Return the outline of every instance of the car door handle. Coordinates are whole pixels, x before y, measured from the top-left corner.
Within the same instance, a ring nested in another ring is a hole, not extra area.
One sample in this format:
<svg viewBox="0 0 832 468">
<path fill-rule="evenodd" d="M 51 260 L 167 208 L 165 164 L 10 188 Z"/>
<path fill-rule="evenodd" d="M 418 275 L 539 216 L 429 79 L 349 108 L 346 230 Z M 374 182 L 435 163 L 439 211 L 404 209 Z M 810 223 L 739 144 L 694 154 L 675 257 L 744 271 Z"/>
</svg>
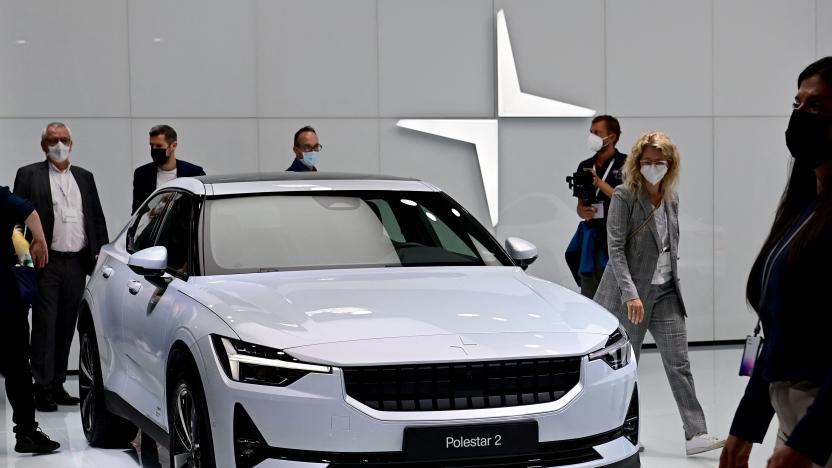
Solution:
<svg viewBox="0 0 832 468">
<path fill-rule="evenodd" d="M 110 267 L 106 265 L 102 267 L 102 276 L 105 278 L 110 278 L 114 272 L 113 268 Z"/>
<path fill-rule="evenodd" d="M 134 280 L 131 280 L 128 284 L 128 288 L 129 292 L 133 295 L 137 295 L 141 290 L 143 285 L 139 282 Z"/>
</svg>

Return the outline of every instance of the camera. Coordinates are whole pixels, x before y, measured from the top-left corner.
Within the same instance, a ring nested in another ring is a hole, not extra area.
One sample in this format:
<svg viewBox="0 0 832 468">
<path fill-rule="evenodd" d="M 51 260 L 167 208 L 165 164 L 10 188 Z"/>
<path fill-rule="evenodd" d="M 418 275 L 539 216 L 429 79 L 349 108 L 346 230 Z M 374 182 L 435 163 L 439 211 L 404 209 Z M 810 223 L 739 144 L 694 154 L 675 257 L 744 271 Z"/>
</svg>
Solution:
<svg viewBox="0 0 832 468">
<path fill-rule="evenodd" d="M 566 181 L 570 189 L 572 189 L 573 195 L 581 200 L 585 206 L 590 206 L 599 202 L 596 193 L 598 189 L 593 185 L 594 177 L 590 171 L 584 170 L 579 170 L 571 176 L 566 177 Z"/>
</svg>

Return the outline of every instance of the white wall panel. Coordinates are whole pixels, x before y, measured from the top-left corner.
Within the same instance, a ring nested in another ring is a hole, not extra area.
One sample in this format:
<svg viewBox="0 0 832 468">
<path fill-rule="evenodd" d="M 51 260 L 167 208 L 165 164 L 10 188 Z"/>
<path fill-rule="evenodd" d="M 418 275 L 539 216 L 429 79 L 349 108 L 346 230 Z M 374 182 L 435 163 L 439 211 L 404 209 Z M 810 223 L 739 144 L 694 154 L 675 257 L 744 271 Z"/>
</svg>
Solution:
<svg viewBox="0 0 832 468">
<path fill-rule="evenodd" d="M 334 1 L 330 0 L 259 0 L 258 4 L 258 95 L 259 117 L 375 117 L 378 113 L 378 66 L 376 2 L 371 0 Z"/>
<path fill-rule="evenodd" d="M 826 56 L 832 55 L 832 2 L 825 0 L 816 0 L 816 19 L 817 43 L 816 54 L 818 58 Z"/>
<path fill-rule="evenodd" d="M 255 13 L 254 0 L 237 0 L 230 2 L 219 0 L 188 0 L 172 2 L 161 0 L 129 1 L 132 116 L 137 117 L 252 117 L 256 115 L 256 95 L 255 66 L 256 50 Z"/>
<path fill-rule="evenodd" d="M 813 0 L 736 0 L 732 1 L 716 1 L 714 5 L 714 74 L 715 114 L 721 116 L 764 116 L 787 115 L 796 89 L 796 78 L 800 70 L 813 60 L 815 55 L 815 4 Z"/>
<path fill-rule="evenodd" d="M 378 120 L 371 119 L 259 119 L 259 167 L 262 172 L 284 171 L 291 165 L 295 157 L 292 151 L 294 133 L 303 126 L 310 125 L 315 128 L 323 148 L 317 168 L 321 171 L 332 172 L 379 173 L 378 128 Z"/>
<path fill-rule="evenodd" d="M 476 0 L 422 0 L 416 1 L 378 0 L 379 103 L 381 116 L 389 118 L 413 117 L 440 118 L 490 118 L 495 114 L 496 21 L 491 2 Z"/>
<path fill-rule="evenodd" d="M 757 318 L 746 305 L 745 288 L 751 266 L 772 224 L 778 201 L 785 187 L 789 172 L 790 156 L 785 145 L 784 132 L 788 121 L 788 117 L 774 118 L 718 118 L 715 122 L 714 196 L 715 200 L 715 237 L 714 256 L 715 260 L 716 340 L 742 338 L 753 330 Z"/>
<path fill-rule="evenodd" d="M 712 86 L 712 1 L 662 0 L 607 1 L 606 18 L 606 56 L 608 111 L 613 114 L 633 116 L 710 116 L 712 112 L 713 91 Z"/>
<path fill-rule="evenodd" d="M 70 2 L 0 0 L 0 117 L 32 117 L 55 116 L 101 117 L 128 116 L 129 108 L 126 0 L 74 0 Z"/>
</svg>

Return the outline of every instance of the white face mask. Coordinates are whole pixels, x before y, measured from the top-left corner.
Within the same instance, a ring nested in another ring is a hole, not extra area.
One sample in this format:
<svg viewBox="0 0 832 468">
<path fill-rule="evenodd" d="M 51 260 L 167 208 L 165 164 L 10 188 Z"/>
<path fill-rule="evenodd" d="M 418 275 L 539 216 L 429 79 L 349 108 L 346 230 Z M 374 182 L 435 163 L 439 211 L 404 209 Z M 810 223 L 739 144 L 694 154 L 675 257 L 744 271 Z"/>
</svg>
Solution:
<svg viewBox="0 0 832 468">
<path fill-rule="evenodd" d="M 69 156 L 70 151 L 70 147 L 66 145 L 61 142 L 59 142 L 52 146 L 48 147 L 47 156 L 53 163 L 61 163 L 67 160 Z"/>
<path fill-rule="evenodd" d="M 668 170 L 667 165 L 651 165 L 647 166 L 642 166 L 640 171 L 644 178 L 652 185 L 657 185 L 663 178 L 666 174 Z"/>
<path fill-rule="evenodd" d="M 587 139 L 587 147 L 591 152 L 596 153 L 600 151 L 605 145 L 604 139 L 597 135 L 590 133 Z"/>
</svg>

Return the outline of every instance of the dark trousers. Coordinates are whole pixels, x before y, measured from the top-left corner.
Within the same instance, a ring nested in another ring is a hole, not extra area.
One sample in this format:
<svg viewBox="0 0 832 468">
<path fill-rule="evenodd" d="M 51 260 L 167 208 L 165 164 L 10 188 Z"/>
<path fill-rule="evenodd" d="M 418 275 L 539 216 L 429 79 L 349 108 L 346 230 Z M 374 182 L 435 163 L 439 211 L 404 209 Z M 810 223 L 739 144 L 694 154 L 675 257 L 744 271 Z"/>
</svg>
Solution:
<svg viewBox="0 0 832 468">
<path fill-rule="evenodd" d="M 28 307 L 20 301 L 14 278 L 10 270 L 3 266 L 4 271 L 0 275 L 0 315 L 3 319 L 3 323 L 0 327 L 0 371 L 5 379 L 6 394 L 13 412 L 14 432 L 19 433 L 31 432 L 36 428 L 32 378 L 29 362 L 29 338 Z"/>
<path fill-rule="evenodd" d="M 582 295 L 590 299 L 593 299 L 598 288 L 605 269 L 600 266 L 600 258 L 601 252 L 597 251 L 593 253 L 594 257 L 593 262 L 595 266 L 595 270 L 589 273 L 580 273 L 581 283 L 580 287 Z"/>
<path fill-rule="evenodd" d="M 41 273 L 39 282 L 40 298 L 38 305 L 33 309 L 31 342 L 32 354 L 32 372 L 36 383 L 43 388 L 61 385 L 65 382 L 68 364 L 69 351 L 75 332 L 79 307 L 86 281 L 86 276 L 81 255 L 69 257 L 50 252 L 49 263 Z"/>
</svg>

